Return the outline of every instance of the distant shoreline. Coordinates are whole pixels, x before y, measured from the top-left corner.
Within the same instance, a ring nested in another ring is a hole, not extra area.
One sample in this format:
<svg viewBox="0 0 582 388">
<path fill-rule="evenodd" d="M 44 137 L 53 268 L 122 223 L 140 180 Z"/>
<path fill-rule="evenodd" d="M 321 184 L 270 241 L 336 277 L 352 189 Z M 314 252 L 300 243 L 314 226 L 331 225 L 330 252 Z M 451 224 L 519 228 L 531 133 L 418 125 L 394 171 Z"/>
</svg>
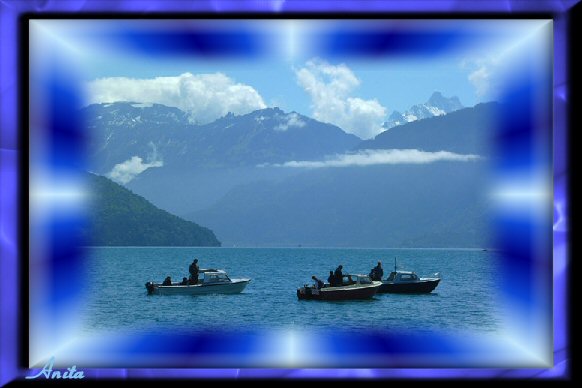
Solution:
<svg viewBox="0 0 582 388">
<path fill-rule="evenodd" d="M 276 246 L 272 247 L 258 246 L 223 247 L 207 246 L 82 246 L 82 248 L 167 248 L 188 249 L 192 248 L 209 249 L 295 249 L 299 250 L 304 249 L 349 249 L 372 250 L 450 250 L 473 251 L 498 251 L 498 249 L 492 248 L 474 248 L 452 247 L 443 248 L 443 247 L 436 248 L 424 247 L 414 248 L 408 247 L 404 248 L 376 247 L 343 247 L 339 246 L 333 247 L 308 247 L 286 246 Z"/>
</svg>

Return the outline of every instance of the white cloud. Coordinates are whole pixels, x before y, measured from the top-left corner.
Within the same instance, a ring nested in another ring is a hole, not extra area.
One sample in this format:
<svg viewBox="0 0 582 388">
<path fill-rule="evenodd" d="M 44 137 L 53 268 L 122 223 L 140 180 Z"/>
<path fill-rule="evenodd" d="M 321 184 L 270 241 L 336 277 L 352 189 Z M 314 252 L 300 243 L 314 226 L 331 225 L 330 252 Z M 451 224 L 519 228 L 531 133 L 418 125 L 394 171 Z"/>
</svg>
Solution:
<svg viewBox="0 0 582 388">
<path fill-rule="evenodd" d="M 227 76 L 221 73 L 207 74 L 195 74 L 185 73 L 176 77 L 159 77 L 148 79 L 137 79 L 121 77 L 102 78 L 89 82 L 88 87 L 89 103 L 107 103 L 119 101 L 132 101 L 140 103 L 158 103 L 178 108 L 189 113 L 193 121 L 202 124 L 210 122 L 230 112 L 237 114 L 245 114 L 258 109 L 264 109 L 266 105 L 258 92 L 252 87 L 248 85 L 237 83 Z"/>
<path fill-rule="evenodd" d="M 148 162 L 144 163 L 142 158 L 138 156 L 134 156 L 124 162 L 118 164 L 106 175 L 111 179 L 122 184 L 127 184 L 138 175 L 149 168 L 156 167 L 163 167 L 163 160 L 158 159 L 157 150 L 154 144 L 150 142 L 149 144 L 152 148 L 152 152 L 148 158 Z"/>
<path fill-rule="evenodd" d="M 285 131 L 292 127 L 304 127 L 306 124 L 299 116 L 297 113 L 293 112 L 294 113 L 291 113 L 286 116 L 287 122 L 279 124 L 279 125 L 274 128 L 274 130 L 279 131 Z"/>
<path fill-rule="evenodd" d="M 298 83 L 311 96 L 313 115 L 318 120 L 334 124 L 349 132 L 365 139 L 371 138 L 383 131 L 381 126 L 386 114 L 386 109 L 376 99 L 364 100 L 350 95 L 361 82 L 345 64 L 331 65 L 324 61 L 318 59 L 314 59 L 307 62 L 304 67 L 295 71 Z"/>
<path fill-rule="evenodd" d="M 441 161 L 456 161 L 460 162 L 475 161 L 481 159 L 481 156 L 469 154 L 467 155 L 458 154 L 446 151 L 430 152 L 421 151 L 416 149 L 386 149 L 381 150 L 362 150 L 356 153 L 336 155 L 323 161 L 291 161 L 280 164 L 271 165 L 277 167 L 300 168 L 350 167 L 355 166 L 384 165 L 389 164 L 423 164 Z"/>
<path fill-rule="evenodd" d="M 486 96 L 489 92 L 490 88 L 491 76 L 490 72 L 486 66 L 482 65 L 477 69 L 470 73 L 468 77 L 469 80 L 473 85 L 475 87 L 477 96 L 482 97 Z"/>
<path fill-rule="evenodd" d="M 132 180 L 138 175 L 149 168 L 154 167 L 159 167 L 163 166 L 163 161 L 155 161 L 151 163 L 144 163 L 141 157 L 137 156 L 133 156 L 133 157 L 122 163 L 115 165 L 111 172 L 107 176 L 113 180 L 123 184 L 126 184 Z"/>
<path fill-rule="evenodd" d="M 495 99 L 498 88 L 499 67 L 500 63 L 499 58 L 489 56 L 485 57 L 468 59 L 469 58 L 464 59 L 461 64 L 461 68 L 464 69 L 469 70 L 468 79 L 475 89 L 475 95 L 482 101 Z"/>
</svg>

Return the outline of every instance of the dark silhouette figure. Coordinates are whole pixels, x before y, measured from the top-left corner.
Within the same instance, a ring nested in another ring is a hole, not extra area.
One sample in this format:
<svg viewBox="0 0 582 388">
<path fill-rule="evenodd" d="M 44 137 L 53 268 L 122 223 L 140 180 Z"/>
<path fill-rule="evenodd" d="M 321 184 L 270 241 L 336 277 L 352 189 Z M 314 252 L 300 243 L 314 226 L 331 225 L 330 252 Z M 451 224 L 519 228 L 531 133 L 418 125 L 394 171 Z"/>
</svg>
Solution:
<svg viewBox="0 0 582 388">
<path fill-rule="evenodd" d="M 172 284 L 171 277 L 169 276 L 167 276 L 163 282 L 162 285 L 165 286 L 170 286 Z"/>
<path fill-rule="evenodd" d="M 384 273 L 383 274 L 383 269 L 380 261 L 378 261 L 378 265 L 371 269 L 370 276 L 371 280 L 376 281 L 381 281 L 382 278 Z"/>
<path fill-rule="evenodd" d="M 324 282 L 316 277 L 317 276 L 313 275 L 312 278 L 316 284 L 316 288 L 319 289 L 323 288 L 324 284 Z"/>
<path fill-rule="evenodd" d="M 198 264 L 198 259 L 194 259 L 192 263 L 191 263 L 189 267 L 190 279 L 190 284 L 197 284 L 198 280 L 199 268 Z"/>
<path fill-rule="evenodd" d="M 341 286 L 342 284 L 343 275 L 342 271 L 343 267 L 344 266 L 340 265 L 336 268 L 334 275 L 336 280 L 336 284 L 337 286 Z"/>
<path fill-rule="evenodd" d="M 181 283 L 179 284 L 182 285 L 188 285 L 188 279 L 185 277 L 183 277 L 183 279 Z"/>
<path fill-rule="evenodd" d="M 327 280 L 330 285 L 330 287 L 335 287 L 336 283 L 335 276 L 333 271 L 330 271 L 329 276 Z"/>
</svg>

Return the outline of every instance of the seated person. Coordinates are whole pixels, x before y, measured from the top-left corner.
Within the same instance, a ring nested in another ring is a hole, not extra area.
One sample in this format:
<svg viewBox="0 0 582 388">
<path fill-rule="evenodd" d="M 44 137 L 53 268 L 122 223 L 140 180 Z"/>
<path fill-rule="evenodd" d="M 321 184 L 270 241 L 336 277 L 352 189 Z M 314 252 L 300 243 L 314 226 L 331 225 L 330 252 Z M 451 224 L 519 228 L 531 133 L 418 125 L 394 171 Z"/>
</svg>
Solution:
<svg viewBox="0 0 582 388">
<path fill-rule="evenodd" d="M 168 286 L 172 285 L 171 277 L 169 276 L 167 276 L 163 282 L 162 285 L 164 286 Z"/>
<path fill-rule="evenodd" d="M 183 277 L 183 279 L 181 283 L 179 284 L 182 285 L 188 285 L 188 279 L 185 277 Z"/>
<path fill-rule="evenodd" d="M 315 283 L 315 288 L 320 289 L 324 286 L 324 282 L 316 277 L 317 276 L 313 275 L 312 278 L 316 284 Z"/>
</svg>

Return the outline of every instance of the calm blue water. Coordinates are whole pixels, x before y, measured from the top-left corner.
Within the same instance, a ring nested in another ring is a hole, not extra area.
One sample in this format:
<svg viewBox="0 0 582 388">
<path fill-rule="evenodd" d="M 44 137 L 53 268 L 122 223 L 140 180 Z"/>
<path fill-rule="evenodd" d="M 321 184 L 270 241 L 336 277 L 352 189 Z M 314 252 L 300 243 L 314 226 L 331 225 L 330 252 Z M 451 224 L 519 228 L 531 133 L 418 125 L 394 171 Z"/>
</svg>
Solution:
<svg viewBox="0 0 582 388">
<path fill-rule="evenodd" d="M 323 329 L 341 328 L 351 330 L 386 329 L 467 331 L 493 331 L 499 328 L 500 317 L 496 305 L 496 286 L 495 274 L 499 259 L 495 252 L 475 250 L 330 249 L 292 248 L 260 249 L 250 248 L 87 248 L 90 262 L 89 274 L 93 284 L 84 312 L 84 330 L 91 332 L 125 330 L 137 332 L 151 330 L 260 329 L 264 328 Z M 381 259 L 386 276 L 393 267 L 394 257 L 398 258 L 399 269 L 415 270 L 420 276 L 440 272 L 443 279 L 433 294 L 413 295 L 379 294 L 374 299 L 363 301 L 323 302 L 297 300 L 296 289 L 304 284 L 310 283 L 313 274 L 323 279 L 341 263 L 345 273 L 367 273 Z M 249 277 L 253 280 L 240 295 L 178 296 L 147 296 L 144 284 L 150 280 L 161 282 L 169 274 L 174 281 L 188 275 L 188 265 L 197 257 L 201 268 L 217 268 L 226 270 L 231 277 Z"/>
</svg>

